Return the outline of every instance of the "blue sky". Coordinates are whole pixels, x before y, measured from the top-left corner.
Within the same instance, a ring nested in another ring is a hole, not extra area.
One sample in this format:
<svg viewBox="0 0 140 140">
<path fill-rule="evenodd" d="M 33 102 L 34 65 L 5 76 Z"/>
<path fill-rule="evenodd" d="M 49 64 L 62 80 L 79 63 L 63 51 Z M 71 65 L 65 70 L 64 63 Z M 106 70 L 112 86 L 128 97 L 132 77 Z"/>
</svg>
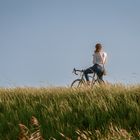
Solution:
<svg viewBox="0 0 140 140">
<path fill-rule="evenodd" d="M 92 65 L 92 56 L 95 44 L 99 42 L 103 44 L 104 48 L 108 55 L 108 59 L 107 68 L 108 74 L 104 79 L 110 82 L 121 82 L 126 84 L 133 83 L 140 83 L 140 39 L 140 0 L 0 0 L 0 87 L 31 86 L 67 86 L 77 77 L 72 74 L 73 68 L 84 69 Z"/>
</svg>

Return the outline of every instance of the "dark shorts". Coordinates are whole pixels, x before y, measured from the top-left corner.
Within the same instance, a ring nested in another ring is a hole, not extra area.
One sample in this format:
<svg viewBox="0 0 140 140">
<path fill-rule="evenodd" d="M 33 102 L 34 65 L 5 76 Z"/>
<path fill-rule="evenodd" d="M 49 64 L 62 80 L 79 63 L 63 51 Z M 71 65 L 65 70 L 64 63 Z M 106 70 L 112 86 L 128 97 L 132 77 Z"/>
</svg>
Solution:
<svg viewBox="0 0 140 140">
<path fill-rule="evenodd" d="M 86 80 L 89 81 L 88 74 L 93 73 L 95 72 L 101 81 L 102 79 L 103 81 L 103 71 L 104 71 L 103 67 L 98 64 L 95 64 L 91 67 L 87 68 L 84 72 Z"/>
</svg>

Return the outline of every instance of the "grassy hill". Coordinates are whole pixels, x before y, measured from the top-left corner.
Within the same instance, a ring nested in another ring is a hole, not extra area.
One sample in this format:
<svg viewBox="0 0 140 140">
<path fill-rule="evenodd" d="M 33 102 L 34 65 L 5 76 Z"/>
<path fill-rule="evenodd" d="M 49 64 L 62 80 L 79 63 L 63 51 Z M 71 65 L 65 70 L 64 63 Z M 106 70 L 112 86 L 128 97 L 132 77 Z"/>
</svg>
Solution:
<svg viewBox="0 0 140 140">
<path fill-rule="evenodd" d="M 45 140 L 54 139 L 59 140 L 71 138 L 73 140 L 99 140 L 117 140 L 140 139 L 140 86 L 138 85 L 133 86 L 115 85 L 107 85 L 105 86 L 98 86 L 91 88 L 88 87 L 76 89 L 68 88 L 14 88 L 0 89 L 0 140 L 15 140 L 18 138 L 20 130 L 18 124 L 23 124 L 29 128 L 32 132 L 32 127 L 30 123 L 31 116 L 34 116 L 39 120 L 41 133 Z"/>
</svg>

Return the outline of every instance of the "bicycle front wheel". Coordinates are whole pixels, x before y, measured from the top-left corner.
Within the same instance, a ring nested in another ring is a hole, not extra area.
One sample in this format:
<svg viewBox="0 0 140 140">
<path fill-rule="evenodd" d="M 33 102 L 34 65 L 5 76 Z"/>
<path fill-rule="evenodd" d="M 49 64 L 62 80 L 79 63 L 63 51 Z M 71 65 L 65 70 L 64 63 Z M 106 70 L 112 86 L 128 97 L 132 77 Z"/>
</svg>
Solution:
<svg viewBox="0 0 140 140">
<path fill-rule="evenodd" d="M 73 81 L 71 85 L 71 87 L 80 87 L 84 85 L 85 81 L 80 79 L 77 79 Z"/>
</svg>

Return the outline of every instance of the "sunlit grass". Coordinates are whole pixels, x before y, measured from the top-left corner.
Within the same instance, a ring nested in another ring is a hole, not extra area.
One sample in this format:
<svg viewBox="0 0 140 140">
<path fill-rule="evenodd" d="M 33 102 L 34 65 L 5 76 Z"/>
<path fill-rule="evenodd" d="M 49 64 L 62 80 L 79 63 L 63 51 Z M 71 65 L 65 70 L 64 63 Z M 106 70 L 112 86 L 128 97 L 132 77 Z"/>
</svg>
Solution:
<svg viewBox="0 0 140 140">
<path fill-rule="evenodd" d="M 0 89 L 0 140 L 13 140 L 17 139 L 20 131 L 18 124 L 23 124 L 31 130 L 30 120 L 32 116 L 36 117 L 40 123 L 40 127 L 41 133 L 46 140 L 52 137 L 58 140 L 61 140 L 63 135 L 74 140 L 76 140 L 81 137 L 85 135 L 91 139 L 107 140 L 122 139 L 138 139 L 140 130 L 140 85 L 130 86 L 126 86 L 119 84 L 121 85 L 107 85 L 97 86 L 92 88 L 88 87 L 78 88 L 29 88 L 12 88 Z"/>
</svg>

